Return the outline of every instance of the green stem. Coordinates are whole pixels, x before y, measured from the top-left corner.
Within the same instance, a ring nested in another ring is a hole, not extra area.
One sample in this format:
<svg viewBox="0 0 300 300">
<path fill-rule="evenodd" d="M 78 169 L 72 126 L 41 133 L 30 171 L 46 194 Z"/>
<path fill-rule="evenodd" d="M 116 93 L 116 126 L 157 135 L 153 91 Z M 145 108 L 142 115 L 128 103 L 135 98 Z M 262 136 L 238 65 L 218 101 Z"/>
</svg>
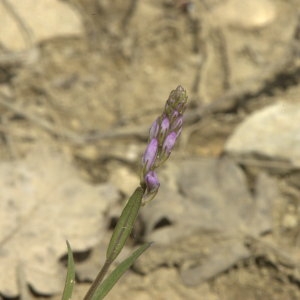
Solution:
<svg viewBox="0 0 300 300">
<path fill-rule="evenodd" d="M 91 300 L 98 286 L 99 286 L 107 272 L 112 262 L 107 260 L 106 260 L 103 266 L 92 284 L 84 298 L 84 300 Z"/>
<path fill-rule="evenodd" d="M 96 290 L 101 283 L 109 268 L 112 263 L 116 258 L 124 247 L 125 243 L 131 232 L 138 213 L 141 206 L 142 199 L 145 191 L 142 187 L 138 187 L 129 199 L 122 212 L 120 217 L 114 230 L 109 244 L 107 250 L 106 256 L 106 260 L 102 268 L 98 274 L 83 300 L 92 300 Z"/>
</svg>

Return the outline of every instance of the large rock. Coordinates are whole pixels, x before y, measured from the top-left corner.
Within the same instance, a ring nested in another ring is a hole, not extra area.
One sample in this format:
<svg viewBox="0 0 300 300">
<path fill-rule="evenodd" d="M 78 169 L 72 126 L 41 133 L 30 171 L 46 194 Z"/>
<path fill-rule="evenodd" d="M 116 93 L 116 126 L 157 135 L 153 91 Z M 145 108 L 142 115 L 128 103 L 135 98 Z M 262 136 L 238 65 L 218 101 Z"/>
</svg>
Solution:
<svg viewBox="0 0 300 300">
<path fill-rule="evenodd" d="M 1 295 L 14 298 L 22 292 L 19 282 L 19 278 L 24 284 L 28 283 L 37 294 L 48 295 L 62 292 L 66 272 L 61 267 L 59 260 L 66 252 L 65 240 L 69 240 L 74 252 L 83 252 L 90 249 L 102 241 L 106 227 L 107 221 L 105 216 L 110 205 L 117 202 L 119 198 L 118 192 L 115 187 L 110 184 L 105 184 L 93 186 L 84 182 L 77 176 L 77 172 L 68 162 L 66 157 L 45 146 L 36 148 L 26 159 L 12 162 L 0 162 L 0 187 L 1 191 L 0 202 L 0 291 Z"/>
<path fill-rule="evenodd" d="M 278 161 L 286 161 L 294 167 L 300 167 L 300 103 L 290 103 L 278 102 L 255 113 L 246 119 L 243 123 L 238 126 L 236 130 L 226 143 L 225 148 L 225 152 L 235 155 L 246 156 L 250 156 L 254 155 Z"/>
</svg>

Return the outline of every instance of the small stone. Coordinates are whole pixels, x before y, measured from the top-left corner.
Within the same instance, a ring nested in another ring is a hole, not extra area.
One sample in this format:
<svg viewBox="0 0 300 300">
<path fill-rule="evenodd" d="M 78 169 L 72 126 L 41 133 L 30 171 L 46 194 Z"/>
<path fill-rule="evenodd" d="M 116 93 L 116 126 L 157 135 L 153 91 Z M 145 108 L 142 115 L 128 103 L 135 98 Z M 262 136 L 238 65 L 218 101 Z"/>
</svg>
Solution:
<svg viewBox="0 0 300 300">
<path fill-rule="evenodd" d="M 295 228 L 299 225 L 298 224 L 297 216 L 292 214 L 289 214 L 285 215 L 282 221 L 282 226 L 286 229 L 290 229 L 290 230 Z"/>
<path fill-rule="evenodd" d="M 222 22 L 227 24 L 238 28 L 242 28 L 252 30 L 260 28 L 265 27 L 274 21 L 277 14 L 275 5 L 269 0 L 232 0 L 230 1 L 225 1 L 225 3 L 217 8 L 215 12 L 216 17 Z"/>
</svg>

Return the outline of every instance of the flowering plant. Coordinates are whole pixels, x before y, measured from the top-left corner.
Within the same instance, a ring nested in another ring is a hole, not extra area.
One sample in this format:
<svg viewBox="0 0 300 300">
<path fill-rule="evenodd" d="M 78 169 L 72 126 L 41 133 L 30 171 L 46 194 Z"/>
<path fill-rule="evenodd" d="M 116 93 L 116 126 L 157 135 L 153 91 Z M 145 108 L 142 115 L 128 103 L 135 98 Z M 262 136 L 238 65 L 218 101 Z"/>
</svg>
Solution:
<svg viewBox="0 0 300 300">
<path fill-rule="evenodd" d="M 129 199 L 123 210 L 114 230 L 106 252 L 106 259 L 102 268 L 84 298 L 84 300 L 98 300 L 103 299 L 119 279 L 130 267 L 135 261 L 152 243 L 146 243 L 138 248 L 135 252 L 122 262 L 104 279 L 110 266 L 117 257 L 123 248 L 127 239 L 131 232 L 141 206 L 152 200 L 156 195 L 160 185 L 156 170 L 159 167 L 168 159 L 176 142 L 182 131 L 183 119 L 183 114 L 186 108 L 187 100 L 186 92 L 180 85 L 176 89 L 171 92 L 165 106 L 163 113 L 153 123 L 150 129 L 148 145 L 142 157 L 140 177 L 140 184 Z M 62 300 L 69 300 L 71 297 L 75 280 L 75 274 L 74 263 L 71 249 L 69 243 L 67 243 L 68 249 L 68 270 Z"/>
</svg>

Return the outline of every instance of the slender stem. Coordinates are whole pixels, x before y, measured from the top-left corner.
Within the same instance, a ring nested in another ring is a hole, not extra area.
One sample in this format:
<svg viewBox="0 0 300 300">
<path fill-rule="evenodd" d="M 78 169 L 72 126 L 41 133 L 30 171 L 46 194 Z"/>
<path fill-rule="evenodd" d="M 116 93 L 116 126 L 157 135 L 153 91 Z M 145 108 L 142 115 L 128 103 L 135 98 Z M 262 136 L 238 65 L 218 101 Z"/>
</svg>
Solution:
<svg viewBox="0 0 300 300">
<path fill-rule="evenodd" d="M 91 300 L 97 288 L 102 281 L 108 270 L 112 262 L 107 260 L 106 260 L 102 268 L 95 279 L 88 291 L 84 298 L 84 300 Z"/>
</svg>

